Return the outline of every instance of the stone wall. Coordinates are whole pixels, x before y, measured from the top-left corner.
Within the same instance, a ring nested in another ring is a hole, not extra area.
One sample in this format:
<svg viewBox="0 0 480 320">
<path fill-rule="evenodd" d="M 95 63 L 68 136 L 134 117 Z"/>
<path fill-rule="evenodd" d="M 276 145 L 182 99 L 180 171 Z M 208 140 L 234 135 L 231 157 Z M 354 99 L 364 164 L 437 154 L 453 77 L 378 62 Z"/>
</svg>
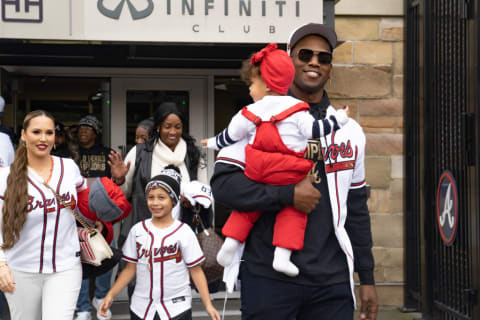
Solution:
<svg viewBox="0 0 480 320">
<path fill-rule="evenodd" d="M 384 306 L 403 306 L 403 292 L 404 288 L 403 261 L 404 250 L 403 231 L 403 71 L 403 17 L 337 16 L 335 20 L 335 27 L 340 41 L 344 42 L 335 50 L 333 74 L 327 90 L 335 107 L 350 106 L 351 117 L 360 123 L 367 137 L 366 156 L 366 174 L 367 182 L 371 187 L 371 196 L 368 203 L 371 214 L 373 241 L 373 251 L 376 263 L 375 276 L 380 304 Z"/>
</svg>

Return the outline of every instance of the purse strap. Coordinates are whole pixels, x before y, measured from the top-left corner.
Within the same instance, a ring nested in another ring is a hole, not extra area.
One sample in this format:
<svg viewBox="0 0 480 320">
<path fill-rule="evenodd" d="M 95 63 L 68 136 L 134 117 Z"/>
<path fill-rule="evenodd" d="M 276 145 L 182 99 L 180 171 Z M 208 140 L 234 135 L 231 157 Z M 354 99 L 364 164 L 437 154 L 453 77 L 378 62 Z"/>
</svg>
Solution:
<svg viewBox="0 0 480 320">
<path fill-rule="evenodd" d="M 199 224 L 200 224 L 206 236 L 209 236 L 209 233 L 205 227 L 205 226 L 200 216 L 200 214 L 201 206 L 197 203 L 194 208 L 194 213 L 195 211 L 194 217 L 196 225 L 197 228 Z"/>
<path fill-rule="evenodd" d="M 71 208 L 70 205 L 66 204 L 59 194 L 51 187 L 45 182 L 43 182 L 44 185 L 53 192 L 58 202 L 59 202 L 73 214 L 75 218 L 84 228 L 88 230 L 91 235 L 95 235 L 97 231 L 85 222 L 80 216 L 80 215 Z"/>
</svg>

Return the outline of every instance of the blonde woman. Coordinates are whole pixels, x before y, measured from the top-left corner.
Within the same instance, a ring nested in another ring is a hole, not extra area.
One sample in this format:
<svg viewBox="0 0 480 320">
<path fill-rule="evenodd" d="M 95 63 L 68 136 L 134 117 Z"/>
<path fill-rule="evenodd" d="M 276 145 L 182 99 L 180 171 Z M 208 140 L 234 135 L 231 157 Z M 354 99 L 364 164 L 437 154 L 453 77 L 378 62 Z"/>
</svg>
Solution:
<svg viewBox="0 0 480 320">
<path fill-rule="evenodd" d="M 77 165 L 72 160 L 49 155 L 55 140 L 55 129 L 53 117 L 45 111 L 37 110 L 27 114 L 24 119 L 20 143 L 15 155 L 15 159 L 10 167 L 0 168 L 0 202 L 1 214 L 0 289 L 5 293 L 9 306 L 12 320 L 46 319 L 51 320 L 72 320 L 82 278 L 79 244 L 74 216 L 56 200 L 54 193 L 42 183 L 47 183 L 72 207 L 77 207 L 77 191 L 85 190 L 86 184 Z"/>
</svg>

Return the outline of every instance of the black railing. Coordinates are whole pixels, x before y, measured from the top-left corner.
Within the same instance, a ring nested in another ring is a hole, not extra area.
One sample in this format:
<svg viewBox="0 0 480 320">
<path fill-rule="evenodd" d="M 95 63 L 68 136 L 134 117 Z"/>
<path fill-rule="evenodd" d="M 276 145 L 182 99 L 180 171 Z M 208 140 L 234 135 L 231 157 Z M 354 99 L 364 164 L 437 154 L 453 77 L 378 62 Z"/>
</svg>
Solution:
<svg viewBox="0 0 480 320">
<path fill-rule="evenodd" d="M 472 153 L 471 140 L 476 141 L 477 120 L 472 113 L 473 107 L 469 98 L 472 94 L 469 81 L 478 66 L 472 63 L 476 48 L 469 25 L 473 0 L 406 0 L 406 30 L 405 135 L 406 154 L 405 159 L 405 273 L 406 285 L 405 302 L 407 307 L 420 308 L 426 319 L 463 320 L 480 319 L 475 303 L 475 281 L 479 266 L 477 260 L 479 244 L 478 234 L 475 230 L 478 219 L 476 169 L 478 155 Z M 436 201 L 437 197 L 437 187 L 440 177 L 445 170 L 450 170 L 456 181 L 458 200 L 458 217 L 455 241 L 449 246 L 444 244 L 437 223 Z M 474 136 L 469 141 L 465 136 Z"/>
<path fill-rule="evenodd" d="M 405 63 L 406 69 L 405 92 L 409 93 L 405 96 L 405 148 L 406 152 L 405 159 L 405 220 L 405 279 L 406 283 L 405 298 L 405 307 L 417 309 L 419 304 L 421 294 L 420 243 L 420 221 L 421 205 L 419 193 L 414 191 L 421 189 L 421 178 L 420 145 L 420 112 L 421 108 L 420 97 L 420 37 L 419 6 L 418 1 L 409 1 L 406 14 L 406 40 L 407 38 Z"/>
<path fill-rule="evenodd" d="M 427 227 L 427 236 L 431 236 L 430 243 L 432 261 L 431 265 L 433 310 L 434 316 L 440 319 L 471 319 L 472 312 L 471 305 L 465 297 L 465 290 L 471 287 L 471 273 L 469 225 L 469 190 L 468 166 L 466 160 L 462 137 L 462 115 L 467 112 L 467 43 L 466 22 L 463 9 L 465 0 L 431 0 L 429 18 L 425 20 L 431 33 L 431 37 L 425 37 L 425 41 L 431 42 L 426 46 L 426 56 L 432 59 L 425 59 L 427 94 L 425 98 L 430 117 L 425 117 L 425 121 L 431 121 L 429 134 L 431 138 L 428 148 L 431 164 L 425 172 L 430 187 L 428 199 L 436 200 L 436 187 L 443 171 L 450 170 L 456 179 L 459 198 L 459 215 L 457 236 L 452 246 L 444 246 L 435 218 Z M 435 201 L 431 201 L 426 208 L 426 214 L 436 215 Z"/>
</svg>

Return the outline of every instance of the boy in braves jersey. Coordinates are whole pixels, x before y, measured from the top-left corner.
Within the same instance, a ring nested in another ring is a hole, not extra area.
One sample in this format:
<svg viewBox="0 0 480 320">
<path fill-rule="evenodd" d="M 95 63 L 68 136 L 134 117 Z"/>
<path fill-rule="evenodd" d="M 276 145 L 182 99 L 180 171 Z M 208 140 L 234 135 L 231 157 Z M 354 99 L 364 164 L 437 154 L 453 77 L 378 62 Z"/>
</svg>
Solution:
<svg viewBox="0 0 480 320">
<path fill-rule="evenodd" d="M 213 320 L 220 320 L 220 316 L 213 306 L 209 296 L 207 281 L 199 264 L 205 259 L 195 235 L 189 226 L 173 218 L 172 209 L 179 200 L 181 179 L 178 168 L 168 165 L 160 174 L 152 178 L 146 187 L 147 206 L 153 217 L 137 223 L 130 231 L 123 247 L 124 259 L 127 263 L 125 267 L 99 307 L 99 312 L 103 317 L 113 302 L 113 298 L 136 276 L 137 281 L 130 305 L 131 319 L 167 319 L 184 320 L 191 319 L 191 298 L 190 275 L 198 290 L 207 312 Z"/>
</svg>

